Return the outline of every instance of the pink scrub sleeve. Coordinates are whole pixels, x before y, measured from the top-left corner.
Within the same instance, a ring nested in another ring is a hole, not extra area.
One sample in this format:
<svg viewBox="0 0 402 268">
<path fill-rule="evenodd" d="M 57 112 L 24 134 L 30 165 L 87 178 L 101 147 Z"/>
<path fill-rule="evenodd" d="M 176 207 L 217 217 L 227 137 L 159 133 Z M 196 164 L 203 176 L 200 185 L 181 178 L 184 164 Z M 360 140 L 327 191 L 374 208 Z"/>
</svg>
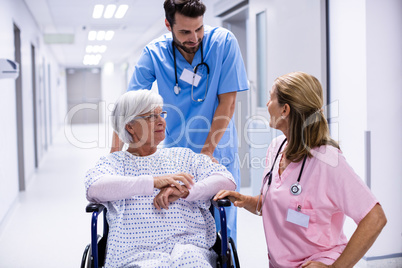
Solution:
<svg viewBox="0 0 402 268">
<path fill-rule="evenodd" d="M 354 171 L 348 163 L 342 153 L 338 154 L 339 159 L 338 166 L 328 169 L 332 174 L 331 179 L 327 180 L 328 188 L 333 190 L 327 192 L 329 199 L 333 201 L 341 211 L 354 220 L 358 224 L 370 211 L 378 202 L 378 201 L 364 182 Z"/>
</svg>

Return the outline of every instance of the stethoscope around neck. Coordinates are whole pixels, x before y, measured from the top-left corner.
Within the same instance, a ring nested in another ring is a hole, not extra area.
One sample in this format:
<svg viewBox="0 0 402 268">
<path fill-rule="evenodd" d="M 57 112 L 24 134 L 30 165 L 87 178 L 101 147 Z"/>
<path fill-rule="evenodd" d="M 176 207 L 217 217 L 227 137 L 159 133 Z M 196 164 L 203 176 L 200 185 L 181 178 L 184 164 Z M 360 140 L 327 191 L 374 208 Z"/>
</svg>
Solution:
<svg viewBox="0 0 402 268">
<path fill-rule="evenodd" d="M 257 202 L 256 213 L 257 215 L 261 215 L 262 207 L 265 202 L 266 197 L 268 192 L 268 190 L 272 182 L 272 174 L 274 166 L 283 146 L 287 140 L 288 139 L 285 139 L 280 146 L 273 163 L 270 170 L 266 175 L 264 178 L 261 188 L 259 197 Z M 305 155 L 299 175 L 296 183 L 295 183 L 290 186 L 290 193 L 295 196 L 300 195 L 302 191 L 302 186 L 301 188 L 300 181 L 301 177 L 307 157 L 307 155 Z M 267 188 L 264 198 L 264 199 L 261 205 L 261 207 L 258 211 L 258 206 L 260 199 L 263 194 L 263 188 L 268 179 L 268 183 Z"/>
<path fill-rule="evenodd" d="M 210 70 L 208 64 L 204 62 L 203 53 L 203 45 L 202 40 L 200 44 L 201 54 L 201 62 L 194 67 L 193 72 L 193 80 L 191 90 L 191 97 L 194 102 L 203 102 L 205 99 L 207 94 L 208 88 L 208 83 Z M 201 99 L 197 99 L 195 100 L 193 96 L 194 79 L 198 69 L 198 68 L 203 65 L 206 67 L 207 71 L 207 78 L 205 92 L 204 97 Z M 181 89 L 178 84 L 177 69 L 176 59 L 175 46 L 174 41 L 172 41 L 172 46 L 174 62 L 175 75 L 175 79 L 174 94 L 179 95 L 181 91 Z"/>
</svg>

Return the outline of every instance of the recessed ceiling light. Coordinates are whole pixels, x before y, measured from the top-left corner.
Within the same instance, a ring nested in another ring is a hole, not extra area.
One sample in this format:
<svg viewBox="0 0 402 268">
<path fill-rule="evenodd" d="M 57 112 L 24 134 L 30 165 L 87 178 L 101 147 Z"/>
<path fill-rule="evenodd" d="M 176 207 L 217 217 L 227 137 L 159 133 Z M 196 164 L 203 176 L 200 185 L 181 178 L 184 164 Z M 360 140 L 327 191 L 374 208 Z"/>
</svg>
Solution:
<svg viewBox="0 0 402 268">
<path fill-rule="evenodd" d="M 94 49 L 92 45 L 87 45 L 86 48 L 86 53 L 92 53 Z"/>
<path fill-rule="evenodd" d="M 101 30 L 103 31 L 90 31 L 88 34 L 88 40 L 91 41 L 96 41 L 94 40 L 101 41 L 105 40 L 107 41 L 111 40 L 114 36 L 115 32 L 113 31 L 105 31 Z"/>
<path fill-rule="evenodd" d="M 100 54 L 87 54 L 84 56 L 83 63 L 85 65 L 97 65 L 99 64 L 102 57 Z"/>
<path fill-rule="evenodd" d="M 94 8 L 93 12 L 92 17 L 96 19 L 101 18 L 103 13 L 104 7 L 104 5 L 95 5 Z"/>
<path fill-rule="evenodd" d="M 100 41 L 104 40 L 106 32 L 104 31 L 98 31 L 96 36 L 96 40 Z"/>
<path fill-rule="evenodd" d="M 116 5 L 112 4 L 108 4 L 106 8 L 104 14 L 104 18 L 108 19 L 113 17 L 114 14 L 116 10 Z"/>
<path fill-rule="evenodd" d="M 98 52 L 100 53 L 104 53 L 106 51 L 107 47 L 106 45 L 100 45 L 98 48 Z"/>
<path fill-rule="evenodd" d="M 89 31 L 88 36 L 88 40 L 92 41 L 96 39 L 97 34 L 96 31 Z"/>
<path fill-rule="evenodd" d="M 120 19 L 124 17 L 127 11 L 129 6 L 127 5 L 120 5 L 115 14 L 115 18 Z"/>
<path fill-rule="evenodd" d="M 89 54 L 92 53 L 105 53 L 105 52 L 107 48 L 107 46 L 105 45 L 87 45 L 86 48 L 85 52 Z"/>
<path fill-rule="evenodd" d="M 105 40 L 109 41 L 110 40 L 113 38 L 115 32 L 113 31 L 107 31 L 105 35 Z"/>
<path fill-rule="evenodd" d="M 86 53 L 104 53 L 106 51 L 107 47 L 106 45 L 88 45 L 86 48 Z"/>
</svg>

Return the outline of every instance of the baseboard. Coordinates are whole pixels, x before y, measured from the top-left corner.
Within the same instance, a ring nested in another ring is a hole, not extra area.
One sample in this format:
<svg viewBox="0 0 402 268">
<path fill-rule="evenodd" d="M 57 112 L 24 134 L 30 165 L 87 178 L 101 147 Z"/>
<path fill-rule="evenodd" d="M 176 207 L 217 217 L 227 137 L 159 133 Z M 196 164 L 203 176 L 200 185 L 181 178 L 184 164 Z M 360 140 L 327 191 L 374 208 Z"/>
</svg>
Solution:
<svg viewBox="0 0 402 268">
<path fill-rule="evenodd" d="M 7 225 L 11 217 L 17 206 L 19 198 L 19 193 L 15 198 L 13 202 L 11 204 L 7 211 L 2 219 L 0 219 L 0 237 L 2 236 L 3 232 Z"/>
<path fill-rule="evenodd" d="M 388 255 L 380 256 L 365 257 L 356 264 L 355 268 L 385 268 L 383 267 L 392 268 L 398 268 L 402 267 L 402 253 L 395 253 L 397 254 L 392 254 Z"/>
</svg>

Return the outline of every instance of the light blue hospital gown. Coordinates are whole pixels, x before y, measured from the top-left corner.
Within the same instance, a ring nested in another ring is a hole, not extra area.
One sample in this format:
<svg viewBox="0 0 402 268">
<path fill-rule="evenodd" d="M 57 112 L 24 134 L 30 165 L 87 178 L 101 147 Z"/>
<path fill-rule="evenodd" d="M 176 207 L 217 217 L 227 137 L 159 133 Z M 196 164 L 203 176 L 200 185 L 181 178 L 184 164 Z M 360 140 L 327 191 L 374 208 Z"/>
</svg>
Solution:
<svg viewBox="0 0 402 268">
<path fill-rule="evenodd" d="M 210 201 L 206 200 L 191 202 L 181 199 L 171 203 L 168 210 L 163 209 L 159 211 L 153 206 L 153 200 L 160 190 L 155 189 L 153 195 L 134 196 L 128 199 L 104 203 L 108 209 L 107 218 L 110 227 L 107 248 L 106 267 L 212 267 L 217 255 L 209 250 L 214 244 L 216 237 L 216 230 L 213 218 L 209 211 Z M 188 148 L 166 148 L 160 149 L 152 155 L 144 157 L 137 157 L 125 151 L 119 151 L 101 158 L 95 167 L 87 172 L 85 184 L 86 190 L 103 175 L 138 176 L 145 175 L 158 176 L 185 172 L 194 175 L 194 182 L 198 182 L 213 174 L 221 174 L 233 181 L 233 178 L 224 166 L 214 163 L 205 155 L 196 154 Z"/>
</svg>

